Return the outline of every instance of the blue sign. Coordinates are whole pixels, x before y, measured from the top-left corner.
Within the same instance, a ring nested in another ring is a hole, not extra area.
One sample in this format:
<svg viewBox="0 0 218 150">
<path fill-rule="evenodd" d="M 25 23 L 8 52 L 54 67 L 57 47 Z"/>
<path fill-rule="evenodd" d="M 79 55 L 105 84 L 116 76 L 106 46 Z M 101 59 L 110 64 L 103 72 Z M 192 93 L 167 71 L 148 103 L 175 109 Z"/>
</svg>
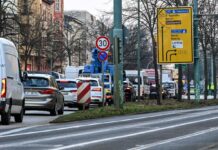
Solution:
<svg viewBox="0 0 218 150">
<path fill-rule="evenodd" d="M 100 53 L 99 51 L 98 57 L 99 61 L 103 61 L 107 60 L 108 56 L 108 55 L 105 51 L 101 51 Z"/>
<path fill-rule="evenodd" d="M 186 34 L 187 33 L 187 29 L 172 29 L 171 32 L 171 34 Z"/>
<path fill-rule="evenodd" d="M 189 13 L 189 10 L 187 9 L 180 9 L 176 10 L 173 9 L 169 10 L 165 10 L 166 12 L 166 14 L 180 14 Z"/>
</svg>

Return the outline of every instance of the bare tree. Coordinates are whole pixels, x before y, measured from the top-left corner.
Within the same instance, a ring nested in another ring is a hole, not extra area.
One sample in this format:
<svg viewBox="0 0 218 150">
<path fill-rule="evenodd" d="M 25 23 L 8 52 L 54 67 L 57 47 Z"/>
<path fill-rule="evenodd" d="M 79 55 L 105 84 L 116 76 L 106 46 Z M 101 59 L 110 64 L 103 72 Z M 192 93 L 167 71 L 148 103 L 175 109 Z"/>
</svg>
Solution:
<svg viewBox="0 0 218 150">
<path fill-rule="evenodd" d="M 17 6 L 15 2 L 17 1 L 13 0 L 1 0 L 0 3 L 0 36 L 6 38 L 10 39 L 11 40 L 16 43 L 19 41 L 17 41 L 18 33 L 18 26 L 16 21 L 18 16 L 17 11 Z"/>
<path fill-rule="evenodd" d="M 37 42 L 38 43 L 41 43 L 41 34 L 42 26 L 41 21 L 42 23 L 42 16 L 39 14 L 35 14 L 33 17 L 32 9 L 34 2 L 34 0 L 33 1 L 29 1 L 28 5 L 26 5 L 25 9 L 18 9 L 20 10 L 19 14 L 18 22 L 20 30 L 20 47 L 19 47 L 21 55 L 23 55 L 24 63 L 24 69 L 27 70 L 27 66 L 28 60 L 35 51 L 34 51 L 38 46 Z"/>
</svg>

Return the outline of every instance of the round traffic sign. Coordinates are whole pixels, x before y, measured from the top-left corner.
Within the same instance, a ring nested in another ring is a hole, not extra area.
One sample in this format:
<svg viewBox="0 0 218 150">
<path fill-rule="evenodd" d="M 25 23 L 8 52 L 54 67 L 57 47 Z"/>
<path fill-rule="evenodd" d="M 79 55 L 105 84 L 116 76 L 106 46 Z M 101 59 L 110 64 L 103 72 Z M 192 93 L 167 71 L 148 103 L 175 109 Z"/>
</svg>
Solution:
<svg viewBox="0 0 218 150">
<path fill-rule="evenodd" d="M 99 50 L 104 51 L 108 49 L 110 45 L 110 42 L 108 37 L 105 36 L 101 36 L 97 38 L 96 42 L 96 46 Z"/>
<path fill-rule="evenodd" d="M 106 61 L 108 58 L 108 54 L 106 52 L 102 51 L 98 53 L 98 57 L 99 61 Z"/>
</svg>

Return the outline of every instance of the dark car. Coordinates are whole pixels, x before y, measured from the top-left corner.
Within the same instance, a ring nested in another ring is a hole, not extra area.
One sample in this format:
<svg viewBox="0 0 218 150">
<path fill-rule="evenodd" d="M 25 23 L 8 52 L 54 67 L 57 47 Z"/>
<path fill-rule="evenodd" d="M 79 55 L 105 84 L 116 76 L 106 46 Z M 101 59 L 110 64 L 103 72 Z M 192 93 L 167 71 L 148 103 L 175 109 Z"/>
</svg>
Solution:
<svg viewBox="0 0 218 150">
<path fill-rule="evenodd" d="M 149 99 L 157 99 L 158 97 L 158 93 L 156 89 L 156 85 L 152 85 L 151 84 L 150 89 Z M 170 95 L 166 88 L 163 87 L 162 90 L 162 99 L 165 99 L 169 98 Z"/>
<path fill-rule="evenodd" d="M 130 81 L 123 81 L 124 96 L 126 101 L 135 101 L 136 99 L 136 91 L 133 85 Z"/>
<path fill-rule="evenodd" d="M 59 92 L 59 88 L 55 80 L 51 75 L 43 74 L 28 74 L 28 78 L 23 82 L 24 86 L 25 96 L 25 110 L 44 110 L 49 111 L 51 115 L 63 114 L 64 110 L 64 98 L 60 91 Z"/>
</svg>

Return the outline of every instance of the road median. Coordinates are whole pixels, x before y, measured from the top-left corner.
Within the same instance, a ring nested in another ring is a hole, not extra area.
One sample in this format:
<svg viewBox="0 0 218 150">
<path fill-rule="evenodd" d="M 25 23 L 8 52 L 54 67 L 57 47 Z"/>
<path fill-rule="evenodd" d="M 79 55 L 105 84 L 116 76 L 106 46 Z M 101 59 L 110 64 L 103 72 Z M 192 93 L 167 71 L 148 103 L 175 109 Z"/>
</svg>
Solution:
<svg viewBox="0 0 218 150">
<path fill-rule="evenodd" d="M 51 123 L 61 123 L 77 121 L 90 119 L 94 119 L 108 117 L 114 116 L 129 115 L 147 113 L 162 111 L 171 110 L 188 109 L 195 108 L 199 108 L 207 106 L 211 106 L 218 105 L 218 100 L 203 100 L 198 103 L 199 102 L 191 101 L 184 101 L 180 102 L 175 100 L 166 100 L 162 101 L 162 105 L 158 105 L 156 104 L 156 100 L 145 100 L 145 101 L 125 103 L 124 108 L 122 109 L 116 109 L 112 106 L 109 106 L 91 109 L 90 110 L 78 111 L 77 112 L 61 116 L 50 122 Z"/>
</svg>

